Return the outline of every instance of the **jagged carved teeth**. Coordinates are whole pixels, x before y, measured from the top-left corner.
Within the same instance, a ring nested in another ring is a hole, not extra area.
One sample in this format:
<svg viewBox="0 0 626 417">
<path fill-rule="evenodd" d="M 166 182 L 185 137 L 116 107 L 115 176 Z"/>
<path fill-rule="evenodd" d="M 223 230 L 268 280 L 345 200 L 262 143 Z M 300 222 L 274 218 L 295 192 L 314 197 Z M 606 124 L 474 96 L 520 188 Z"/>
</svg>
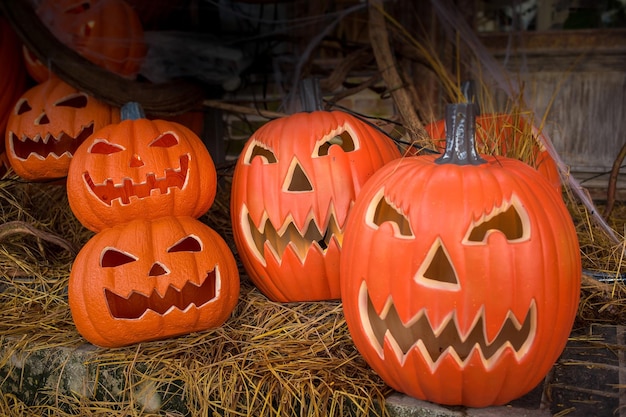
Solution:
<svg viewBox="0 0 626 417">
<path fill-rule="evenodd" d="M 242 211 L 241 223 L 247 244 L 253 251 L 260 262 L 265 266 L 265 247 L 269 249 L 275 258 L 280 262 L 285 251 L 289 248 L 294 252 L 303 264 L 311 246 L 324 254 L 333 238 L 336 242 L 337 246 L 341 247 L 344 232 L 337 222 L 333 206 L 331 205 L 327 219 L 326 227 L 320 228 L 312 211 L 309 214 L 303 230 L 299 229 L 293 221 L 292 215 L 287 216 L 283 224 L 277 228 L 269 219 L 265 212 L 258 228 L 254 223 L 248 211 L 245 207 Z"/>
<path fill-rule="evenodd" d="M 451 356 L 463 368 L 475 350 L 480 354 L 486 369 L 490 369 L 506 350 L 511 350 L 519 361 L 532 345 L 536 332 L 537 311 L 535 300 L 531 301 L 526 315 L 521 323 L 510 310 L 497 335 L 491 342 L 487 340 L 484 308 L 480 309 L 474 318 L 472 327 L 464 335 L 459 331 L 457 323 L 457 313 L 453 310 L 437 329 L 432 328 L 425 309 L 420 310 L 408 323 L 402 323 L 390 296 L 380 315 L 376 312 L 368 292 L 366 283 L 362 282 L 359 294 L 359 314 L 370 343 L 377 351 L 380 357 L 384 359 L 384 348 L 385 338 L 390 343 L 399 362 L 403 364 L 409 352 L 413 349 L 419 349 L 421 357 L 426 358 L 433 372 L 444 357 Z"/>
<path fill-rule="evenodd" d="M 117 319 L 138 319 L 149 310 L 165 316 L 172 308 L 184 311 L 194 306 L 198 308 L 219 297 L 220 287 L 220 274 L 217 266 L 209 272 L 201 284 L 195 284 L 189 281 L 180 289 L 175 288 L 171 283 L 164 294 L 160 295 L 155 288 L 148 296 L 133 290 L 127 297 L 117 294 L 111 290 L 105 289 L 105 297 L 110 314 Z"/>
<path fill-rule="evenodd" d="M 121 183 L 116 184 L 112 179 L 108 179 L 100 184 L 95 184 L 88 172 L 83 173 L 84 181 L 93 194 L 104 203 L 111 206 L 113 201 L 118 200 L 123 204 L 129 204 L 132 198 L 138 198 L 140 199 L 159 194 L 168 194 L 172 188 L 183 189 L 186 183 L 188 174 L 189 158 L 188 154 L 179 158 L 180 167 L 176 169 L 172 168 L 167 168 L 163 177 L 157 178 L 154 173 L 147 174 L 144 182 L 138 183 L 133 182 L 130 178 L 123 179 Z"/>
<path fill-rule="evenodd" d="M 14 132 L 9 132 L 9 143 L 11 154 L 21 160 L 25 160 L 32 156 L 37 158 L 43 160 L 49 157 L 58 158 L 64 155 L 72 157 L 77 148 L 83 143 L 86 138 L 93 134 L 94 126 L 93 122 L 88 125 L 82 127 L 77 136 L 73 137 L 63 132 L 56 136 L 49 133 L 42 137 L 40 133 L 32 138 L 24 134 L 20 139 Z"/>
</svg>

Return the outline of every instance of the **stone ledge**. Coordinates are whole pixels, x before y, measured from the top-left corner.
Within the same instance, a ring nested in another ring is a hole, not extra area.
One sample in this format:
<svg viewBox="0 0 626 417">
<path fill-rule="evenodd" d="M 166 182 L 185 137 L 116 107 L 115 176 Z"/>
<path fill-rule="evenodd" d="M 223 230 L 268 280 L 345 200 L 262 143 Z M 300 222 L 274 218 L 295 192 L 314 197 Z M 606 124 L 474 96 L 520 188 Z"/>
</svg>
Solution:
<svg viewBox="0 0 626 417">
<path fill-rule="evenodd" d="M 128 380 L 122 367 L 100 366 L 96 360 L 99 350 L 90 344 L 85 344 L 76 348 L 66 347 L 54 347 L 36 350 L 25 356 L 14 349 L 16 343 L 5 338 L 0 343 L 0 376 L 2 392 L 14 394 L 27 404 L 53 403 L 56 397 L 69 396 L 107 402 L 116 402 Z M 516 407 L 491 407 L 480 409 L 470 409 L 462 407 L 446 407 L 412 398 L 396 392 L 387 398 L 386 407 L 390 417 L 549 417 L 550 413 Z M 164 412 L 170 415 L 190 415 L 178 391 L 150 382 L 135 385 L 132 394 L 137 408 L 145 412 L 158 413 Z"/>
</svg>

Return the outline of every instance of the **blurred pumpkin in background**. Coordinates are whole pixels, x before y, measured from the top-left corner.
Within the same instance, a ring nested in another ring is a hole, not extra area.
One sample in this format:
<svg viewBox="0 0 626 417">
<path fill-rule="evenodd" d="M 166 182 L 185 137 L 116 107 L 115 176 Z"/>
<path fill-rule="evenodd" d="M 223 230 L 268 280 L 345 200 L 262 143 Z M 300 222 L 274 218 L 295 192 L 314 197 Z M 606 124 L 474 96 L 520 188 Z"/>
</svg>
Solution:
<svg viewBox="0 0 626 417">
<path fill-rule="evenodd" d="M 36 11 L 41 20 L 60 41 L 90 61 L 116 74 L 132 79 L 136 77 L 147 51 L 142 24 L 134 8 L 122 0 L 42 0 Z"/>
</svg>

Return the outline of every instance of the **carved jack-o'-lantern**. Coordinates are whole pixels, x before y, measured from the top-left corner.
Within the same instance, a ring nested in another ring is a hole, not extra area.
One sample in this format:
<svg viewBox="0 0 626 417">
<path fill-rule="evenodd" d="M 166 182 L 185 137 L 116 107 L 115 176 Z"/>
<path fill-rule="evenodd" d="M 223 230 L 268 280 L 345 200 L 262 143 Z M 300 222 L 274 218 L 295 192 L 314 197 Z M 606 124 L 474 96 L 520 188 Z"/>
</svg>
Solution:
<svg viewBox="0 0 626 417">
<path fill-rule="evenodd" d="M 123 0 L 44 0 L 39 3 L 36 11 L 41 20 L 47 25 L 50 30 L 61 42 L 70 47 L 90 61 L 110 71 L 128 78 L 134 78 L 139 70 L 147 51 L 142 24 L 135 10 Z"/>
<path fill-rule="evenodd" d="M 160 120 L 147 120 L 139 108 L 125 106 L 123 110 L 129 109 L 128 117 L 125 110 L 120 123 L 110 124 L 91 135 L 76 152 L 68 172 L 67 189 L 69 204 L 76 217 L 85 227 L 95 231 L 137 218 L 154 218 L 171 215 L 199 217 L 209 209 L 214 200 L 217 186 L 217 175 L 212 158 L 200 138 L 189 129 L 175 122 Z"/>
<path fill-rule="evenodd" d="M 546 179 L 521 161 L 505 157 L 477 156 L 471 147 L 457 146 L 454 140 L 441 159 L 433 155 L 403 158 L 389 163 L 375 174 L 362 190 L 348 218 L 341 262 L 342 299 L 346 320 L 355 345 L 371 367 L 393 388 L 414 397 L 443 404 L 479 407 L 506 403 L 528 392 L 543 379 L 565 346 L 578 307 L 581 273 L 581 263 L 576 232 L 568 212 L 560 196 Z"/>
<path fill-rule="evenodd" d="M 281 302 L 332 299 L 339 298 L 339 261 L 345 220 L 356 196 L 367 179 L 381 166 L 401 155 L 393 142 L 370 126 L 345 112 L 314 111 L 298 113 L 266 123 L 251 136 L 241 153 L 234 174 L 231 198 L 231 216 L 236 244 L 244 265 L 253 282 L 270 299 Z"/>
<path fill-rule="evenodd" d="M 16 173 L 22 178 L 30 180 L 39 180 L 66 177 L 74 153 L 81 143 L 96 130 L 119 121 L 119 109 L 102 102 L 91 96 L 74 88 L 56 76 L 27 90 L 17 101 L 9 117 L 5 138 L 7 156 Z"/>
<path fill-rule="evenodd" d="M 166 338 L 220 326 L 231 314 L 237 302 L 240 288 L 238 271 L 235 259 L 227 244 L 214 230 L 195 218 L 167 216 L 156 220 L 137 220 L 103 230 L 92 237 L 79 252 L 73 264 L 69 280 L 68 298 L 73 320 L 78 330 L 87 340 L 96 345 L 106 347 L 122 346 L 145 341 Z"/>
</svg>

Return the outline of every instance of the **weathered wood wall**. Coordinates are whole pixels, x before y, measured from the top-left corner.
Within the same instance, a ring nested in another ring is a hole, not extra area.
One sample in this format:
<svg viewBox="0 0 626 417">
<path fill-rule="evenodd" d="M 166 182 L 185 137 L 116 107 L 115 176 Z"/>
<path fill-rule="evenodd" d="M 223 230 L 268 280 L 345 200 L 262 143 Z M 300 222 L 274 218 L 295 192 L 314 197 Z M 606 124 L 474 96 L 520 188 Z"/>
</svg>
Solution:
<svg viewBox="0 0 626 417">
<path fill-rule="evenodd" d="M 545 131 L 550 135 L 558 152 L 574 174 L 588 188 L 605 188 L 608 180 L 608 174 L 621 148 L 626 141 L 626 29 L 607 30 L 592 30 L 525 32 L 516 45 L 510 44 L 516 37 L 501 33 L 482 36 L 483 42 L 500 62 L 505 62 L 506 68 L 523 82 L 524 98 L 539 115 L 546 117 Z M 622 169 L 618 186 L 621 190 L 626 188 L 626 169 Z"/>
</svg>

